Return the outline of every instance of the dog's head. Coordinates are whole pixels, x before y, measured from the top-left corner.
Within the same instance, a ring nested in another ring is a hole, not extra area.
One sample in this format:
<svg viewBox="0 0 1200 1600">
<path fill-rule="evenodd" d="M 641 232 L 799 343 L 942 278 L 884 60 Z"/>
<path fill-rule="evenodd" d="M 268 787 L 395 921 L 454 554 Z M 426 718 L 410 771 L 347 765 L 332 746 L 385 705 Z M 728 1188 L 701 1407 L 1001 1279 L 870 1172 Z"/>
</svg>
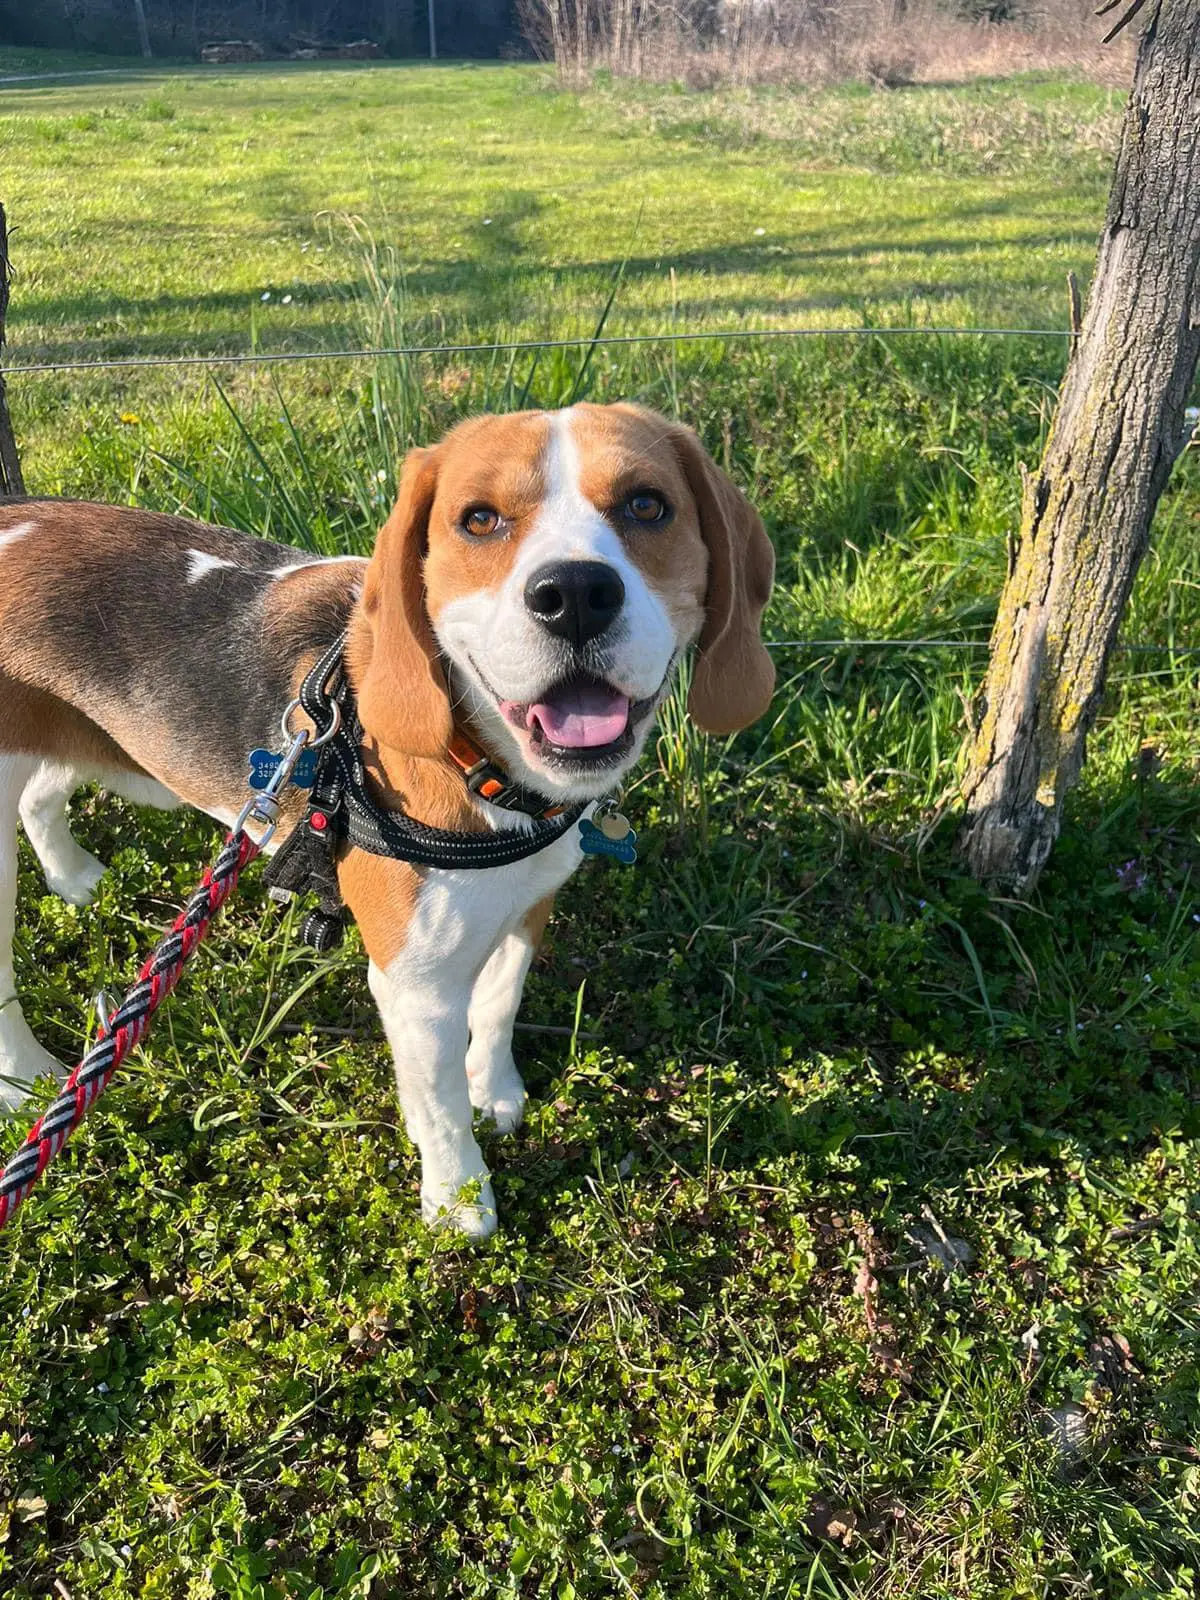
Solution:
<svg viewBox="0 0 1200 1600">
<path fill-rule="evenodd" d="M 635 764 L 675 667 L 689 643 L 699 641 L 688 711 L 701 728 L 723 734 L 747 725 L 766 711 L 775 675 L 758 630 L 773 578 L 773 552 L 756 512 L 688 429 L 635 406 L 579 404 L 565 411 L 476 418 L 457 427 L 437 447 L 412 451 L 405 464 L 397 503 L 381 534 L 364 585 L 363 606 L 374 644 L 358 693 L 363 725 L 381 743 L 414 755 L 441 755 L 450 740 L 454 714 L 465 714 L 492 756 L 526 785 L 555 797 L 585 799 L 604 793 Z"/>
</svg>

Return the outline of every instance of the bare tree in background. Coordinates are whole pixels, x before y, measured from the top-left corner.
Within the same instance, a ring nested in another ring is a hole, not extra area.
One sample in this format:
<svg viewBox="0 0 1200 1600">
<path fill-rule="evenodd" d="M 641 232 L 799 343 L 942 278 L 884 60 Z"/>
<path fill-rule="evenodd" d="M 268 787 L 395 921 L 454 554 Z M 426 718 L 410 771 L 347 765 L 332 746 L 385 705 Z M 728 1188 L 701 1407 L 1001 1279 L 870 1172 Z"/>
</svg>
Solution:
<svg viewBox="0 0 1200 1600">
<path fill-rule="evenodd" d="M 1100 707 L 1108 663 L 1137 570 L 1148 545 L 1151 519 L 1185 439 L 1185 408 L 1200 356 L 1200 4 L 1195 0 L 1152 0 L 1140 47 L 1087 312 L 1068 365 L 1040 469 L 1026 478 L 1019 542 L 1000 604 L 963 790 L 967 811 L 961 847 L 975 876 L 1028 892 L 1034 885 L 1058 834 L 1065 795 L 1079 779 L 1088 734 Z M 1131 0 L 1125 21 L 1143 10 L 1147 0 Z"/>
<path fill-rule="evenodd" d="M 143 57 L 152 58 L 152 52 L 144 4 L 144 0 L 133 0 L 138 34 L 139 44 Z"/>
</svg>

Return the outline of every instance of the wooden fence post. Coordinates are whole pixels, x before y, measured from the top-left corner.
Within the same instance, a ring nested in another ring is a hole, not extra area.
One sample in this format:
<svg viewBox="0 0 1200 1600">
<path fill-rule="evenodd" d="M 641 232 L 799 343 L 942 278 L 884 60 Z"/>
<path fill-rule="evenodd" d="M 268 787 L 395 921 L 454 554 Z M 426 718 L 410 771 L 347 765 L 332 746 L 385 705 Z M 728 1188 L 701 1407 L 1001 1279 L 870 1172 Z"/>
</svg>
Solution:
<svg viewBox="0 0 1200 1600">
<path fill-rule="evenodd" d="M 26 492 L 7 404 L 6 388 L 2 365 L 5 331 L 5 322 L 9 299 L 9 264 L 6 215 L 4 208 L 0 203 L 0 495 L 22 495 Z"/>
</svg>

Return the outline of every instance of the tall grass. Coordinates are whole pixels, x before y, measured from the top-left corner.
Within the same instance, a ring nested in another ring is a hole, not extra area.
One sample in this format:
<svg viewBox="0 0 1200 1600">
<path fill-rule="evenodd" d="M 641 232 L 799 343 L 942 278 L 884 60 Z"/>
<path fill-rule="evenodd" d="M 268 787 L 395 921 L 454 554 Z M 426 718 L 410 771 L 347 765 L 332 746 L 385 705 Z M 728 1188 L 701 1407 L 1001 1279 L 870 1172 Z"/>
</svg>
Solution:
<svg viewBox="0 0 1200 1600">
<path fill-rule="evenodd" d="M 802 0 L 785 0 L 767 7 L 740 0 L 718 7 L 696 0 L 519 0 L 518 12 L 527 41 L 540 57 L 553 62 L 563 82 L 579 84 L 596 72 L 686 84 L 693 88 L 755 84 L 812 85 L 859 81 L 881 88 L 1037 70 L 1079 70 L 1107 82 L 1127 82 L 1132 52 L 1127 40 L 1104 52 L 1088 0 Z"/>
<path fill-rule="evenodd" d="M 686 682 L 664 709 L 656 750 L 674 826 L 708 840 L 712 799 L 733 766 L 765 794 L 791 770 L 853 827 L 869 829 L 883 809 L 917 828 L 953 795 L 958 750 L 1018 517 L 1020 462 L 1037 458 L 1061 355 L 1041 342 L 930 335 L 899 340 L 822 338 L 768 346 L 717 341 L 612 348 L 593 341 L 572 349 L 509 351 L 470 367 L 453 355 L 386 356 L 373 362 L 365 379 L 315 367 L 209 380 L 212 404 L 184 404 L 149 428 L 89 432 L 80 457 L 81 490 L 218 520 L 323 553 L 367 552 L 394 497 L 398 468 L 407 448 L 436 438 L 461 417 L 481 411 L 556 407 L 580 398 L 639 400 L 690 422 L 761 508 L 779 552 L 779 580 L 767 621 L 783 685 L 770 725 L 751 736 L 749 754 L 737 756 L 697 734 L 685 716 Z M 1200 565 L 1195 554 L 1192 474 L 1185 462 L 1177 490 L 1164 504 L 1158 541 L 1135 593 L 1127 637 L 1163 650 L 1119 657 L 1111 703 L 1116 748 L 1166 724 L 1178 744 L 1192 661 L 1169 648 L 1200 636 Z M 365 343 L 392 350 L 411 344 L 401 259 L 356 222 L 363 271 L 353 301 Z M 594 318 L 598 338 L 620 286 L 616 281 Z M 1177 752 L 1185 763 L 1193 746 L 1189 733 Z"/>
</svg>

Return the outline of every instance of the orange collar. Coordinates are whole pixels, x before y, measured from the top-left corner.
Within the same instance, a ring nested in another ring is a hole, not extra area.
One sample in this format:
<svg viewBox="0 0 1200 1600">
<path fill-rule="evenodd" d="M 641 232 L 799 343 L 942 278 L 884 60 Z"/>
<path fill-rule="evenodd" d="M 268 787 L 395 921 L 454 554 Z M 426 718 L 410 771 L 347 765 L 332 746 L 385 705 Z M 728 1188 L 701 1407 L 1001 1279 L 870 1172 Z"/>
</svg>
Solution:
<svg viewBox="0 0 1200 1600">
<path fill-rule="evenodd" d="M 523 813 L 535 818 L 550 819 L 561 815 L 564 807 L 514 782 L 463 730 L 455 727 L 447 751 L 448 758 L 461 773 L 470 792 L 502 808 Z"/>
</svg>

